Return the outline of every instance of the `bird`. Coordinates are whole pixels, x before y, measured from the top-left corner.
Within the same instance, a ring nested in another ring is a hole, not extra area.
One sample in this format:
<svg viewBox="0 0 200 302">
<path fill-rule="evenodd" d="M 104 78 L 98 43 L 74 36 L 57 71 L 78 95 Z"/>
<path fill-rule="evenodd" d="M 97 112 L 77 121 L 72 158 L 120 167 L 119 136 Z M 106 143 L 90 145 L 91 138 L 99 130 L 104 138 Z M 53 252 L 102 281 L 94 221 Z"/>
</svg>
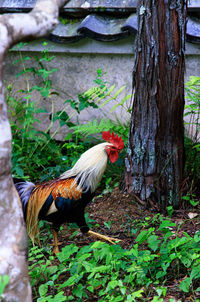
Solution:
<svg viewBox="0 0 200 302">
<path fill-rule="evenodd" d="M 95 195 L 95 191 L 107 167 L 108 159 L 113 163 L 117 160 L 124 147 L 123 139 L 109 130 L 102 133 L 102 137 L 105 142 L 95 145 L 83 153 L 73 167 L 54 179 L 46 182 L 35 184 L 29 181 L 22 181 L 15 183 L 15 186 L 20 198 L 28 235 L 34 244 L 39 235 L 39 221 L 44 220 L 52 224 L 53 246 L 52 254 L 56 254 L 60 252 L 59 248 L 58 235 L 60 227 L 63 223 L 76 223 L 82 233 L 114 244 L 118 239 L 110 237 L 91 231 L 85 221 L 84 212 L 85 208 Z"/>
</svg>

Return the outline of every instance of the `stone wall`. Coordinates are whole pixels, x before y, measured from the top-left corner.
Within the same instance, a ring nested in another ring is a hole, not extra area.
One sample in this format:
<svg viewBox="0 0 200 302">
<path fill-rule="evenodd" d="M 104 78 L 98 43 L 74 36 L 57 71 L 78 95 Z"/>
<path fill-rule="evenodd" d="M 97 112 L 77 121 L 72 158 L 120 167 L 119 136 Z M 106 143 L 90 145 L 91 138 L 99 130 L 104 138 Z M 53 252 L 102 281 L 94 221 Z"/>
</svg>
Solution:
<svg viewBox="0 0 200 302">
<path fill-rule="evenodd" d="M 54 90 L 59 93 L 59 96 L 53 95 L 47 100 L 42 99 L 36 92 L 33 96 L 36 102 L 40 102 L 42 106 L 46 108 L 48 112 L 40 114 L 40 118 L 42 119 L 42 123 L 37 125 L 38 128 L 43 130 L 47 129 L 50 123 L 49 117 L 52 110 L 52 101 L 53 103 L 54 111 L 65 109 L 67 113 L 71 116 L 74 122 L 78 117 L 69 105 L 63 104 L 66 99 L 77 99 L 77 95 L 87 90 L 95 85 L 94 80 L 97 74 L 97 69 L 101 69 L 105 72 L 104 79 L 110 87 L 114 84 L 116 85 L 116 90 L 125 85 L 126 85 L 121 97 L 98 110 L 94 109 L 86 109 L 82 111 L 79 117 L 79 122 L 83 123 L 96 118 L 100 119 L 109 116 L 116 120 L 116 115 L 122 122 L 127 123 L 129 116 L 126 109 L 130 104 L 130 99 L 124 107 L 120 107 L 111 114 L 109 112 L 113 105 L 121 100 L 126 95 L 131 93 L 132 70 L 134 63 L 134 41 L 130 39 L 108 43 L 103 43 L 88 39 L 74 44 L 61 45 L 48 42 L 48 46 L 53 48 L 49 51 L 56 56 L 49 64 L 49 68 L 56 68 L 59 70 L 51 75 Z M 19 56 L 18 52 L 14 51 L 7 56 L 4 73 L 4 78 L 7 84 L 12 83 L 14 91 L 21 89 L 26 89 L 27 84 L 25 75 L 16 78 L 16 74 L 22 70 L 22 64 L 12 64 Z M 191 75 L 200 76 L 200 51 L 198 45 L 187 43 L 186 54 L 186 70 L 185 79 L 188 80 Z M 22 55 L 31 57 L 34 60 L 25 61 L 26 66 L 32 67 L 35 66 L 34 55 L 41 56 L 40 51 L 43 49 L 41 41 L 35 41 L 22 48 Z M 66 135 L 68 131 L 67 127 L 58 128 L 58 123 L 55 123 L 51 131 L 51 134 L 58 130 L 56 137 L 58 139 L 63 139 Z M 31 75 L 29 79 L 31 85 L 39 84 L 38 80 Z"/>
</svg>

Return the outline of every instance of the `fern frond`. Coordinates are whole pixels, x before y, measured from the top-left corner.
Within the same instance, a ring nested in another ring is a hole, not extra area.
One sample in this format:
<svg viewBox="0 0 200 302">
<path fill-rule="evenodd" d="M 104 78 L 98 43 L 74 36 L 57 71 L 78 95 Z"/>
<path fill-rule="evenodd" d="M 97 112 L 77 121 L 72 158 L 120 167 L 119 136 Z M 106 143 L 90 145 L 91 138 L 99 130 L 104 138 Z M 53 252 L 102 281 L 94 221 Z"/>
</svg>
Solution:
<svg viewBox="0 0 200 302">
<path fill-rule="evenodd" d="M 115 83 L 114 85 L 112 85 L 110 89 L 97 100 L 96 103 L 98 103 L 102 100 L 106 98 L 108 95 L 109 97 L 111 93 L 114 89 L 115 87 Z"/>
<path fill-rule="evenodd" d="M 121 92 L 122 93 L 126 87 L 126 85 L 125 85 L 120 88 L 116 90 L 115 89 L 115 84 L 108 89 L 107 85 L 106 85 L 102 88 L 95 86 L 89 89 L 82 94 L 85 96 L 85 97 L 93 102 L 101 108 L 108 104 L 109 103 L 114 100 L 118 103 L 111 107 L 110 113 L 112 113 L 117 107 L 122 106 L 123 106 L 126 101 L 131 98 L 131 94 L 127 95 L 125 95 L 121 101 L 118 101 L 117 99 L 120 94 L 120 98 L 122 96 Z"/>
<path fill-rule="evenodd" d="M 105 103 L 103 103 L 98 107 L 100 108 L 104 106 L 110 102 L 111 101 L 116 99 L 119 94 L 123 91 L 126 86 L 125 84 L 124 86 L 123 86 L 115 92 L 115 94 L 108 99 L 103 102 Z"/>
<path fill-rule="evenodd" d="M 85 124 L 75 126 L 71 129 L 73 129 L 75 134 L 81 134 L 87 136 L 95 134 L 101 133 L 106 130 L 111 129 L 113 128 L 113 124 L 114 124 L 111 120 L 107 120 L 103 119 L 98 122 L 96 118 L 93 122 L 91 121 Z"/>
<path fill-rule="evenodd" d="M 119 107 L 124 105 L 124 104 L 127 100 L 131 98 L 131 94 L 127 95 L 122 99 L 123 100 L 113 106 L 110 111 L 110 113 L 111 113 Z"/>
</svg>

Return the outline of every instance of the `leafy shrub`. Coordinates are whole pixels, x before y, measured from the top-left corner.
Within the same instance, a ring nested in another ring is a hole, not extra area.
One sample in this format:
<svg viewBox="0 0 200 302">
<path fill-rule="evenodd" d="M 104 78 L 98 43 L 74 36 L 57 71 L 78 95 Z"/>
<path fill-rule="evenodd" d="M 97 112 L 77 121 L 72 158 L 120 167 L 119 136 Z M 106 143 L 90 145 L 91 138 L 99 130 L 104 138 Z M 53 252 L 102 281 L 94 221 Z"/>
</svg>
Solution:
<svg viewBox="0 0 200 302">
<path fill-rule="evenodd" d="M 59 301 L 56 295 L 60 294 L 63 300 L 61 301 L 76 301 L 89 300 L 93 297 L 98 297 L 98 301 L 149 301 L 149 296 L 154 297 L 152 301 L 163 301 L 167 294 L 168 290 L 165 285 L 172 280 L 177 279 L 179 290 L 184 293 L 198 293 L 199 290 L 198 283 L 200 279 L 200 232 L 198 232 L 192 237 L 185 233 L 180 237 L 175 234 L 176 224 L 160 215 L 159 215 L 145 226 L 147 227 L 139 232 L 130 250 L 124 249 L 118 245 L 110 245 L 98 241 L 87 246 L 79 247 L 74 244 L 66 245 L 55 259 L 51 256 L 47 261 L 39 248 L 32 248 L 30 258 L 30 273 L 34 287 L 39 285 L 38 293 L 40 297 L 36 301 Z M 155 227 L 149 224 L 154 222 Z M 34 257 L 31 256 L 36 253 Z"/>
</svg>

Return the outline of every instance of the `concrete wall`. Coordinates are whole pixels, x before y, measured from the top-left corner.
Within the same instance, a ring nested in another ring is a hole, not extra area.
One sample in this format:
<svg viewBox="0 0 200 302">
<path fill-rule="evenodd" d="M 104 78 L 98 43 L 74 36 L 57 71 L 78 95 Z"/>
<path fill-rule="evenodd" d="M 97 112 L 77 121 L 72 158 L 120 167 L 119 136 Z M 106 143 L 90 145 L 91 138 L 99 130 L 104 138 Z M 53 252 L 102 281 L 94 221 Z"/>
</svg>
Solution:
<svg viewBox="0 0 200 302">
<path fill-rule="evenodd" d="M 73 44 L 60 45 L 49 42 L 48 46 L 53 47 L 50 51 L 57 57 L 49 64 L 49 68 L 56 68 L 59 70 L 50 76 L 52 81 L 54 90 L 59 93 L 59 97 L 54 95 L 47 100 L 42 99 L 37 92 L 32 95 L 34 99 L 47 109 L 48 113 L 39 114 L 43 122 L 37 127 L 43 130 L 47 129 L 50 123 L 49 116 L 52 110 L 52 102 L 55 110 L 56 111 L 66 108 L 67 113 L 73 117 L 74 122 L 77 117 L 72 108 L 63 103 L 68 99 L 77 99 L 77 95 L 94 86 L 94 80 L 97 74 L 97 69 L 101 69 L 106 73 L 103 78 L 107 81 L 109 86 L 116 85 L 116 89 L 126 85 L 121 97 L 116 98 L 118 102 L 126 95 L 131 93 L 132 70 L 134 63 L 134 41 L 130 39 L 109 43 L 97 42 L 93 40 L 85 39 L 86 40 Z M 26 89 L 27 85 L 27 80 L 25 76 L 21 76 L 16 79 L 16 74 L 21 71 L 23 67 L 21 63 L 13 64 L 19 56 L 18 52 L 14 51 L 7 56 L 4 73 L 4 77 L 6 84 L 13 83 L 13 90 Z M 192 75 L 200 76 L 200 51 L 198 45 L 188 43 L 186 51 L 186 72 L 185 76 L 186 80 Z M 79 122 L 82 123 L 95 119 L 96 117 L 100 119 L 109 115 L 110 110 L 117 101 L 113 101 L 99 110 L 91 109 L 86 109 L 79 115 Z M 34 55 L 41 56 L 40 51 L 43 49 L 41 41 L 34 41 L 23 48 L 22 55 L 34 58 Z M 111 116 L 114 118 L 116 114 L 123 122 L 127 123 L 129 116 L 126 111 L 129 101 L 125 108 L 119 107 L 118 110 L 113 112 Z M 57 139 L 63 139 L 66 135 L 68 131 L 67 127 L 58 128 L 58 123 L 55 123 L 50 133 L 54 133 L 58 129 Z M 28 79 L 30 85 L 39 84 L 39 79 L 35 78 L 31 75 Z M 35 66 L 34 59 L 23 63 L 27 66 Z"/>
</svg>

